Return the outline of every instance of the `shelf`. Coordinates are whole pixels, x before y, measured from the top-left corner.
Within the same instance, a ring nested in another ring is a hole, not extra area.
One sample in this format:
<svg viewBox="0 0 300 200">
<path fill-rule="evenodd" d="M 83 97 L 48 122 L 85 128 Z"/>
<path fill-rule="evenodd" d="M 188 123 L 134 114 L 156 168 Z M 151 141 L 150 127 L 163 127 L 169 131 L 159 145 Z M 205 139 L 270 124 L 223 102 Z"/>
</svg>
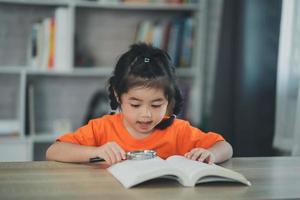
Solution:
<svg viewBox="0 0 300 200">
<path fill-rule="evenodd" d="M 30 69 L 26 70 L 26 73 L 29 75 L 51 76 L 74 76 L 74 77 L 78 76 L 82 77 L 87 76 L 91 76 L 95 77 L 102 76 L 108 76 L 112 74 L 113 68 L 111 67 L 94 67 L 92 68 L 76 68 L 70 71 L 50 71 Z"/>
<path fill-rule="evenodd" d="M 13 135 L 11 136 L 0 136 L 0 146 L 5 143 L 9 143 L 11 144 L 23 142 L 28 142 L 29 140 L 29 138 L 20 136 L 19 135 L 17 136 Z"/>
<path fill-rule="evenodd" d="M 44 133 L 44 134 L 39 133 L 41 134 L 32 135 L 27 138 L 29 138 L 34 142 L 51 142 L 51 143 L 55 141 L 57 137 L 60 137 L 57 135 L 52 134 L 48 133 Z"/>
<path fill-rule="evenodd" d="M 16 135 L 20 134 L 20 123 L 18 119 L 0 119 L 0 136 L 8 136 L 18 134 Z"/>
<path fill-rule="evenodd" d="M 98 2 L 78 1 L 75 5 L 76 7 L 97 8 L 108 9 L 129 10 L 148 10 L 159 11 L 163 10 L 176 11 L 195 11 L 199 10 L 198 8 L 198 4 L 194 3 L 186 4 L 177 4 L 157 3 L 110 3 L 104 2 L 106 3 Z"/>
<path fill-rule="evenodd" d="M 0 69 L 0 73 L 6 74 L 4 73 L 13 74 L 18 74 L 22 72 L 23 70 L 24 72 L 24 67 L 20 66 L 10 66 L 12 67 L 5 66 L 1 66 Z"/>
<path fill-rule="evenodd" d="M 62 0 L 0 0 L 0 3 L 15 4 L 30 5 L 51 6 L 66 6 L 68 5 L 70 1 Z"/>
<path fill-rule="evenodd" d="M 192 27 L 195 31 L 193 43 L 192 55 L 203 55 L 200 51 L 203 47 L 200 43 L 202 36 L 198 32 L 205 37 L 205 24 L 201 25 L 202 19 L 205 19 L 206 12 L 199 12 L 206 7 L 205 1 L 187 4 L 153 3 L 115 3 L 105 0 L 91 1 L 77 0 L 0 0 L 0 16 L 2 28 L 0 32 L 0 43 L 3 44 L 0 53 L 0 90 L 1 98 L 0 105 L 2 122 L 7 125 L 2 127 L 3 133 L 19 131 L 19 135 L 0 136 L 0 144 L 4 156 L 10 156 L 5 152 L 13 152 L 16 159 L 29 160 L 35 157 L 30 156 L 37 152 L 42 153 L 39 146 L 54 142 L 60 132 L 62 135 L 65 131 L 55 131 L 57 122 L 67 119 L 66 123 L 71 126 L 70 130 L 77 128 L 86 123 L 86 119 L 92 100 L 106 95 L 107 80 L 112 74 L 116 60 L 135 40 L 135 31 L 141 23 L 148 21 L 152 23 L 161 22 L 171 23 L 166 28 L 171 28 L 177 19 L 193 19 Z M 55 17 L 58 9 L 65 10 L 68 17 L 66 35 L 70 40 L 69 55 L 63 57 L 71 63 L 69 69 L 55 68 L 49 70 L 45 67 L 30 67 L 30 54 L 34 52 L 29 39 L 32 39 L 33 24 L 51 17 Z M 197 122 L 200 109 L 198 104 L 200 97 L 199 91 L 201 76 L 199 72 L 203 62 L 193 58 L 188 63 L 193 66 L 175 68 L 179 83 L 187 100 L 186 113 Z M 105 103 L 108 107 L 103 109 L 109 111 L 109 104 Z M 4 119 L 17 119 L 8 122 Z"/>
<path fill-rule="evenodd" d="M 78 7 L 95 8 L 111 9 L 126 10 L 154 10 L 152 11 L 159 10 L 182 11 L 197 11 L 198 9 L 198 4 L 196 3 L 183 4 L 157 3 L 122 3 L 94 2 L 84 1 L 66 0 L 0 0 L 0 3 L 15 4 L 29 5 L 50 6 L 70 6 L 70 5 Z"/>
<path fill-rule="evenodd" d="M 63 76 L 78 77 L 78 76 L 82 77 L 86 76 L 101 77 L 107 77 L 111 75 L 113 71 L 113 67 L 93 67 L 83 68 L 85 67 L 77 68 L 73 69 L 75 70 L 69 71 L 60 71 L 42 70 L 38 70 L 27 67 L 0 67 L 0 74 L 2 73 L 17 74 L 22 72 L 23 70 L 26 74 L 30 75 L 49 76 Z M 191 68 L 176 68 L 176 73 L 178 77 L 191 77 L 195 76 L 195 72 L 194 67 L 189 67 Z"/>
</svg>

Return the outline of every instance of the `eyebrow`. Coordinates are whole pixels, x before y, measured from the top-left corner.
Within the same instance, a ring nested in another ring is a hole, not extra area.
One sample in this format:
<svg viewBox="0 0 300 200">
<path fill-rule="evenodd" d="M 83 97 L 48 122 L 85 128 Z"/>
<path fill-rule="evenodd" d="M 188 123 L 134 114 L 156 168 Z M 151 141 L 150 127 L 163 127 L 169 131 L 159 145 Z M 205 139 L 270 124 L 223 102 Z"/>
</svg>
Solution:
<svg viewBox="0 0 300 200">
<path fill-rule="evenodd" d="M 163 101 L 163 98 L 156 98 L 158 99 L 154 99 L 150 102 L 154 102 Z M 135 97 L 130 97 L 129 100 L 142 101 L 142 100 Z"/>
</svg>

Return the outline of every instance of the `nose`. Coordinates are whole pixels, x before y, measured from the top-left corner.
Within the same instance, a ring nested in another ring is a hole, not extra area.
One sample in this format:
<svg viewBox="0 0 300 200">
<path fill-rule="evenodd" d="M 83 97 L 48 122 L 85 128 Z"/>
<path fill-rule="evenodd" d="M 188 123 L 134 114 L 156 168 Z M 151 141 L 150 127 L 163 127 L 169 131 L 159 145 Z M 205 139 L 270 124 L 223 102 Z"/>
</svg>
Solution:
<svg viewBox="0 0 300 200">
<path fill-rule="evenodd" d="M 146 106 L 142 109 L 141 114 L 141 116 L 145 118 L 150 118 L 151 117 L 151 113 L 150 109 Z"/>
</svg>

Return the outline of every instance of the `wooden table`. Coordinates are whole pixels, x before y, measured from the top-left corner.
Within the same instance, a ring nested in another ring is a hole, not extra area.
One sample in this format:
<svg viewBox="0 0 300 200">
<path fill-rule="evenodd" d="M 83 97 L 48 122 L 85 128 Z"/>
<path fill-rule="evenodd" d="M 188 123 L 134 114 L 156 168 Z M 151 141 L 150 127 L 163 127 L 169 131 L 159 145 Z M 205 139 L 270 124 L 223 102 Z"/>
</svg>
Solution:
<svg viewBox="0 0 300 200">
<path fill-rule="evenodd" d="M 104 169 L 106 167 L 102 164 L 70 164 L 64 163 L 43 161 L 39 162 L 4 162 L 0 163 L 0 199 L 26 199 L 30 200 L 39 199 L 85 199 L 118 199 L 122 200 L 145 199 L 169 199 L 171 200 L 182 199 L 186 200 L 191 199 L 279 199 L 300 198 L 300 157 L 261 157 L 259 158 L 234 158 L 221 165 L 242 173 L 251 181 L 252 186 L 248 187 L 240 184 L 228 183 L 212 183 L 199 185 L 193 188 L 187 188 L 183 187 L 175 181 L 167 180 L 157 180 L 144 183 L 131 189 L 126 189 Z"/>
</svg>

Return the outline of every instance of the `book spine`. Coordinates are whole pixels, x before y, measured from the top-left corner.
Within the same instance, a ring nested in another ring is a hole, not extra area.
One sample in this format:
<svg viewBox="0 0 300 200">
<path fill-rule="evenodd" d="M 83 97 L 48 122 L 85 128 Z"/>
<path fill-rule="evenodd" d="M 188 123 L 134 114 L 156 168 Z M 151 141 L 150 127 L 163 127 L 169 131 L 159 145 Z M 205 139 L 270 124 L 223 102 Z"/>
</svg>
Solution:
<svg viewBox="0 0 300 200">
<path fill-rule="evenodd" d="M 192 55 L 193 41 L 193 23 L 194 23 L 192 18 L 189 18 L 185 20 L 184 24 L 183 33 L 182 50 L 180 58 L 180 66 L 183 67 L 189 67 L 191 64 Z"/>
<path fill-rule="evenodd" d="M 57 8 L 55 12 L 55 23 L 56 25 L 55 38 L 54 67 L 55 70 L 64 71 L 72 70 L 69 53 L 71 53 L 69 47 L 70 46 L 69 41 L 68 27 L 69 21 L 69 13 L 67 8 Z"/>
<path fill-rule="evenodd" d="M 55 47 L 55 21 L 54 17 L 51 18 L 50 27 L 50 34 L 49 38 L 50 36 L 49 43 L 49 54 L 48 65 L 48 69 L 53 69 L 54 65 L 54 61 Z"/>
<path fill-rule="evenodd" d="M 31 66 L 33 68 L 37 68 L 38 50 L 38 35 L 40 23 L 39 24 L 38 22 L 33 24 L 31 30 L 31 34 L 30 39 L 28 43 L 28 54 L 29 66 Z"/>
<path fill-rule="evenodd" d="M 44 69 L 42 70 L 46 70 L 48 69 L 49 51 L 50 33 L 51 19 L 49 18 L 45 18 L 42 23 L 42 30 L 43 38 L 41 46 L 42 49 L 41 60 L 40 68 Z"/>
</svg>

